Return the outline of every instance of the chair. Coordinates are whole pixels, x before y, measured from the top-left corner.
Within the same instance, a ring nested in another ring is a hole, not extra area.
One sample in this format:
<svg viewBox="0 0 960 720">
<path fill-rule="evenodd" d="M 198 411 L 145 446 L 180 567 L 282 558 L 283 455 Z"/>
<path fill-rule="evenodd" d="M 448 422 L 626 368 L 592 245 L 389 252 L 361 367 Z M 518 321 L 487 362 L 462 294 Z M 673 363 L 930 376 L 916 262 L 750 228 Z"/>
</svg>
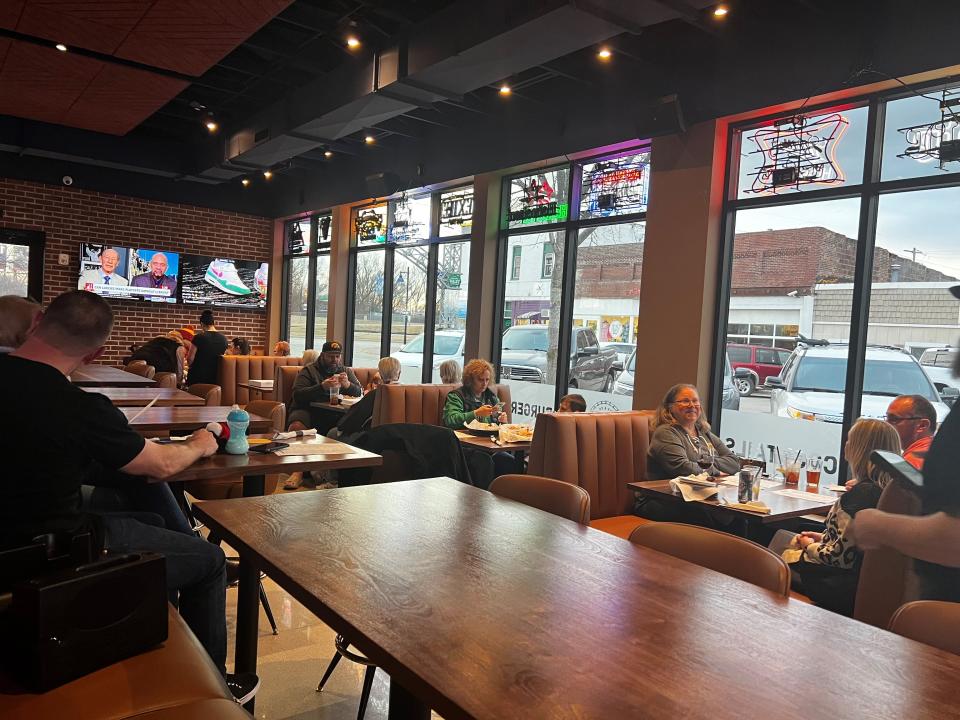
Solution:
<svg viewBox="0 0 960 720">
<path fill-rule="evenodd" d="M 628 482 L 641 481 L 646 478 L 646 460 L 649 443 L 648 417 L 643 413 L 635 411 L 602 413 L 546 413 L 538 415 L 530 451 L 528 469 L 530 474 L 556 479 L 582 487 L 590 495 L 592 519 L 589 526 L 626 539 L 637 526 L 649 522 L 632 514 L 634 494 L 627 486 Z"/>
<path fill-rule="evenodd" d="M 221 389 L 220 385 L 201 383 L 197 383 L 186 387 L 186 391 L 194 395 L 205 399 L 206 406 L 217 406 L 221 405 Z"/>
<path fill-rule="evenodd" d="M 890 631 L 903 636 L 941 649 L 956 654 L 960 654 L 960 603 L 927 600 L 910 602 L 902 606 L 894 613 L 889 626 Z"/>
<path fill-rule="evenodd" d="M 489 487 L 491 493 L 525 504 L 584 525 L 590 525 L 590 496 L 584 489 L 576 485 L 540 476 L 530 475 L 511 474 L 497 477 Z"/>
<path fill-rule="evenodd" d="M 146 361 L 136 360 L 123 367 L 126 371 L 149 379 L 153 379 L 155 375 L 155 367 L 147 364 Z"/>
<path fill-rule="evenodd" d="M 336 667 L 342 657 L 346 657 L 350 660 L 366 667 L 362 688 L 357 718 L 363 720 L 374 678 L 377 668 L 375 664 L 363 655 L 349 650 L 349 644 L 343 636 L 338 634 L 335 639 L 335 653 L 318 684 L 316 692 L 322 692 L 325 684 Z"/>
<path fill-rule="evenodd" d="M 159 372 L 154 375 L 154 379 L 156 383 L 155 387 L 168 388 L 176 389 L 177 385 L 177 378 L 176 373 L 166 372 Z"/>
<path fill-rule="evenodd" d="M 790 571 L 785 561 L 779 556 L 761 545 L 745 539 L 715 530 L 678 523 L 657 522 L 640 526 L 631 533 L 629 541 L 745 581 L 788 597 L 790 592 Z"/>
<path fill-rule="evenodd" d="M 854 619 L 882 628 L 888 627 L 892 617 L 899 607 L 917 597 L 916 579 L 912 559 L 888 546 L 865 551 L 858 580 L 853 615 Z M 883 490 L 877 508 L 886 512 L 904 515 L 919 515 L 921 508 L 920 498 L 912 491 L 902 486 L 897 480 L 893 480 Z"/>
</svg>

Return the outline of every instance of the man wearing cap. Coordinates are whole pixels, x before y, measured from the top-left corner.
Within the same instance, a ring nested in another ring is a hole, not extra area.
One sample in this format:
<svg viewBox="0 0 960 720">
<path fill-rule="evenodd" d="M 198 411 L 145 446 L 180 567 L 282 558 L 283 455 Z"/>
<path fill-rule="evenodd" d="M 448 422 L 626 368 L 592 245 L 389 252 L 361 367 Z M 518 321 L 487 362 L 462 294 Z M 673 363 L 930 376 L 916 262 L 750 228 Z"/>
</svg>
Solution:
<svg viewBox="0 0 960 720">
<path fill-rule="evenodd" d="M 311 403 L 328 401 L 331 389 L 339 389 L 341 394 L 360 398 L 362 393 L 360 385 L 352 370 L 343 366 L 341 362 L 342 346 L 337 340 L 324 343 L 318 359 L 300 370 L 293 386 L 292 406 L 288 427 L 293 430 L 315 427 L 319 433 L 324 434 L 335 425 L 337 418 L 334 414 L 318 412 L 311 408 Z"/>
<path fill-rule="evenodd" d="M 921 516 L 896 515 L 872 509 L 860 511 L 847 530 L 848 535 L 852 532 L 853 541 L 861 550 L 888 546 L 919 560 L 914 566 L 921 581 L 921 598 L 960 602 L 960 403 L 956 403 L 941 425 L 926 455 L 923 467 L 923 506 Z M 958 353 L 953 368 L 953 375 L 960 378 L 960 353 Z M 960 284 L 949 289 L 960 300 Z"/>
</svg>

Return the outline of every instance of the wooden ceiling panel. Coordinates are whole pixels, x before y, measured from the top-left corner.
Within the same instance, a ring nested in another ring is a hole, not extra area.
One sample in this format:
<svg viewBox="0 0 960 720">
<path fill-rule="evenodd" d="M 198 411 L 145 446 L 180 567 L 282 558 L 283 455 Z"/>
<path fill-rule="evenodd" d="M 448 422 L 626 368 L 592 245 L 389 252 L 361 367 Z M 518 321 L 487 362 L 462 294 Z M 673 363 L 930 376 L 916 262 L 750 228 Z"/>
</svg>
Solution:
<svg viewBox="0 0 960 720">
<path fill-rule="evenodd" d="M 67 125 L 117 135 L 124 135 L 142 122 L 187 87 L 187 82 L 165 77 L 127 67 L 105 64 L 102 70 L 92 81 L 68 111 L 62 122 Z"/>
<path fill-rule="evenodd" d="M 98 0 L 92 2 L 81 0 L 27 0 L 23 12 L 15 29 L 24 34 L 63 43 L 70 47 L 78 47 L 106 54 L 113 54 L 151 6 L 153 0 Z"/>
<path fill-rule="evenodd" d="M 293 0 L 157 0 L 115 52 L 118 57 L 194 76 L 200 75 L 222 59 L 268 21 L 290 4 Z"/>
<path fill-rule="evenodd" d="M 15 29 L 25 2 L 22 0 L 3 0 L 0 4 L 0 27 L 11 30 Z"/>
<path fill-rule="evenodd" d="M 61 123 L 66 113 L 104 66 L 102 62 L 93 59 L 61 53 L 54 49 L 20 42 L 11 42 L 0 71 L 0 114 L 6 114 L 54 123 Z"/>
</svg>

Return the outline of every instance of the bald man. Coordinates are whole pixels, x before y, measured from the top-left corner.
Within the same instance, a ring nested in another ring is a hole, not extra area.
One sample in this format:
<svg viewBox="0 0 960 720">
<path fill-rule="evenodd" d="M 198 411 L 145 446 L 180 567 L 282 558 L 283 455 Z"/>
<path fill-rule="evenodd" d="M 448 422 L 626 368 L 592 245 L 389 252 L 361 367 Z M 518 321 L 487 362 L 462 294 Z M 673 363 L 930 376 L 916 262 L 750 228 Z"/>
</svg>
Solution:
<svg viewBox="0 0 960 720">
<path fill-rule="evenodd" d="M 99 270 L 89 269 L 81 273 L 78 284 L 78 289 L 87 289 L 87 285 L 96 285 L 129 286 L 128 280 L 117 272 L 120 259 L 120 255 L 118 251 L 112 248 L 105 248 L 99 256 L 101 266 Z"/>
<path fill-rule="evenodd" d="M 169 289 L 171 296 L 176 293 L 177 283 L 176 277 L 166 274 L 169 264 L 167 256 L 161 252 L 156 252 L 149 261 L 150 272 L 136 276 L 131 283 L 133 287 L 161 289 Z"/>
</svg>

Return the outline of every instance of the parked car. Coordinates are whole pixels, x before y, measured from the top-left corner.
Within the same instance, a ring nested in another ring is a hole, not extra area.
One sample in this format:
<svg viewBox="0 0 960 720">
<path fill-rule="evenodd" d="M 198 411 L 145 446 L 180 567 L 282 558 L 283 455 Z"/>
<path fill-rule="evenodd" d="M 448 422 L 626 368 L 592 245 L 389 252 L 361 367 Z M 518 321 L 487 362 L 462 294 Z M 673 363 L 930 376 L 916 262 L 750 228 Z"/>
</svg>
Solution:
<svg viewBox="0 0 960 720">
<path fill-rule="evenodd" d="M 848 347 L 847 343 L 829 343 L 825 341 L 812 341 L 810 345 L 799 343 L 779 375 L 768 377 L 766 385 L 771 388 L 771 412 L 778 416 L 835 423 L 842 422 L 843 416 Z M 889 405 L 893 398 L 902 394 L 919 394 L 931 401 L 936 409 L 939 422 L 945 418 L 949 410 L 943 399 L 915 357 L 897 348 L 868 346 L 866 354 L 861 416 L 884 419 Z"/>
<path fill-rule="evenodd" d="M 722 397 L 722 409 L 738 410 L 740 405 L 740 394 L 736 386 L 736 373 L 732 370 L 729 357 L 725 357 Z M 632 396 L 634 389 L 636 354 L 635 349 L 628 359 L 623 371 L 615 382 L 613 392 L 615 394 Z"/>
<path fill-rule="evenodd" d="M 746 369 L 748 373 L 740 373 L 733 380 L 741 396 L 749 396 L 771 376 L 775 376 L 779 374 L 784 364 L 791 355 L 791 351 L 767 346 L 728 343 L 726 347 L 731 366 L 736 370 L 742 368 Z"/>
<path fill-rule="evenodd" d="M 625 367 L 627 360 L 636 347 L 636 343 L 614 342 L 600 342 L 600 348 L 613 348 L 617 354 L 617 360 Z"/>
<path fill-rule="evenodd" d="M 434 334 L 434 347 L 432 366 L 432 382 L 439 382 L 439 365 L 449 359 L 457 360 L 462 367 L 465 332 L 455 330 L 437 330 Z M 424 344 L 425 338 L 424 334 L 420 334 L 397 351 L 390 354 L 401 363 L 401 379 L 408 383 L 420 383 L 422 376 Z"/>
<path fill-rule="evenodd" d="M 510 326 L 503 335 L 501 350 L 501 378 L 505 380 L 518 380 L 532 382 L 545 382 L 547 373 L 547 353 L 549 346 L 549 326 L 545 324 Z M 574 327 L 571 339 L 570 366 L 568 384 L 571 389 L 577 388 L 607 392 L 611 390 L 617 375 L 623 367 L 617 362 L 617 355 L 613 347 L 601 348 L 593 330 L 588 327 Z"/>
<path fill-rule="evenodd" d="M 953 376 L 952 369 L 956 361 L 958 350 L 948 346 L 926 349 L 921 355 L 919 361 L 921 365 L 946 403 L 951 406 L 955 400 L 952 393 L 943 393 L 946 388 L 953 388 L 960 392 L 960 379 Z"/>
</svg>

